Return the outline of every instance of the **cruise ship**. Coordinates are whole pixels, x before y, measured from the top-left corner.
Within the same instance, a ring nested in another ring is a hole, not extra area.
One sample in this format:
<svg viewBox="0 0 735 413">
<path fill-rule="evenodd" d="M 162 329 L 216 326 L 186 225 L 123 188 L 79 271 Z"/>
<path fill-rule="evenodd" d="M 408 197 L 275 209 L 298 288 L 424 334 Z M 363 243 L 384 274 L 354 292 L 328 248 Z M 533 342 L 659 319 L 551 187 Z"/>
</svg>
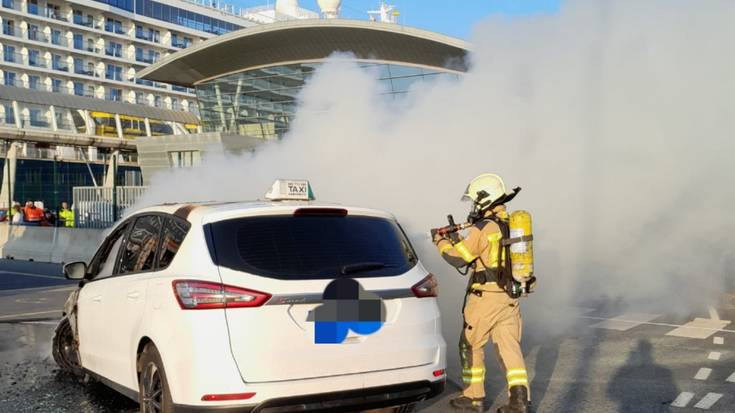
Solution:
<svg viewBox="0 0 735 413">
<path fill-rule="evenodd" d="M 278 1 L 271 5 L 242 9 L 215 1 L 191 0 L 169 0 L 165 2 L 146 0 L 2 0 L 0 15 L 2 26 L 0 37 L 0 173 L 3 177 L 0 195 L 0 209 L 14 202 L 40 201 L 53 210 L 61 201 L 72 201 L 72 187 L 110 184 L 113 178 L 116 185 L 140 185 L 142 180 L 133 141 L 139 137 L 183 135 L 201 132 L 198 107 L 194 89 L 142 79 L 137 74 L 146 67 L 169 55 L 215 36 L 252 26 L 286 20 L 319 18 L 319 13 L 299 7 L 297 1 Z M 173 166 L 187 166 L 187 157 L 172 154 Z M 111 168 L 113 157 L 116 167 Z"/>
</svg>

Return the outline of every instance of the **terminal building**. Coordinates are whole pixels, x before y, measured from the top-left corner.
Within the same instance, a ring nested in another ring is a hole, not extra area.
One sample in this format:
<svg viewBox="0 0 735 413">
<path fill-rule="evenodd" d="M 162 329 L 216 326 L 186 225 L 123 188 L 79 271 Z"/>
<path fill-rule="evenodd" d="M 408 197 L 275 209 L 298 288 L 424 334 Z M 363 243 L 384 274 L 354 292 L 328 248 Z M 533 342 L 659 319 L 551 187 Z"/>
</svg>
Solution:
<svg viewBox="0 0 735 413">
<path fill-rule="evenodd" d="M 141 183 L 134 140 L 142 136 L 185 135 L 201 131 L 197 99 L 192 88 L 143 79 L 138 75 L 142 69 L 172 54 L 226 33 L 286 19 L 316 19 L 320 14 L 299 7 L 294 1 L 250 9 L 240 9 L 209 0 L 2 0 L 0 7 L 0 149 L 3 181 L 0 207 L 5 207 L 9 201 L 42 200 L 47 204 L 70 199 L 72 186 L 102 184 L 105 166 L 114 153 L 120 166 L 117 179 L 120 184 L 137 185 Z M 57 193 L 53 201 L 49 195 L 52 187 Z"/>
<path fill-rule="evenodd" d="M 399 96 L 406 93 L 414 82 L 429 82 L 442 77 L 458 77 L 467 70 L 466 56 L 469 46 L 464 41 L 428 31 L 403 26 L 389 21 L 349 20 L 332 18 L 315 20 L 288 20 L 261 26 L 240 29 L 198 44 L 169 56 L 141 71 L 141 78 L 156 82 L 164 82 L 195 90 L 199 104 L 202 133 L 139 138 L 135 141 L 140 165 L 145 178 L 164 168 L 196 166 L 205 150 L 217 150 L 233 152 L 251 151 L 264 141 L 281 138 L 288 129 L 295 112 L 297 95 L 314 72 L 334 52 L 346 52 L 352 54 L 361 66 L 370 67 L 389 94 Z"/>
</svg>

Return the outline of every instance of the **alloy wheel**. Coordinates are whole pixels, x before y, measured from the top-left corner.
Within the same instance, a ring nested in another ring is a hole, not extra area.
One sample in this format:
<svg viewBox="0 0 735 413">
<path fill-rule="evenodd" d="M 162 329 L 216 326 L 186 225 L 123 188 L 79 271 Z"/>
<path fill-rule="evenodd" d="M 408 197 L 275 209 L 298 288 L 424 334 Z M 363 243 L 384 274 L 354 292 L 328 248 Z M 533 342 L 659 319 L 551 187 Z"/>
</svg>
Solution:
<svg viewBox="0 0 735 413">
<path fill-rule="evenodd" d="M 155 364 L 151 362 L 145 368 L 142 375 L 142 411 L 145 413 L 158 413 L 162 411 L 161 408 L 163 397 L 163 384 L 159 369 Z"/>
</svg>

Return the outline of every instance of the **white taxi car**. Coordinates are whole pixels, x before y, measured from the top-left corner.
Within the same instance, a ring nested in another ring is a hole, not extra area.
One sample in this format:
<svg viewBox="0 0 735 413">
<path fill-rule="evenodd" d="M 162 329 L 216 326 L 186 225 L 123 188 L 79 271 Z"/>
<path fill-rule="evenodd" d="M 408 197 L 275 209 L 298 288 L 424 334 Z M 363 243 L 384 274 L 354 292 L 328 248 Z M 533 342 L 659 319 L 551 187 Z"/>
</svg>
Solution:
<svg viewBox="0 0 735 413">
<path fill-rule="evenodd" d="M 410 411 L 415 403 L 442 393 L 445 381 L 445 343 L 441 335 L 436 280 L 422 266 L 402 229 L 391 214 L 371 209 L 315 203 L 307 181 L 278 181 L 267 195 L 267 201 L 162 205 L 141 210 L 114 226 L 89 263 L 68 263 L 64 269 L 67 278 L 80 280 L 80 288 L 71 295 L 53 340 L 53 354 L 60 367 L 97 379 L 139 402 L 141 412 L 222 412 L 353 411 L 395 407 L 396 411 Z M 368 298 L 373 308 L 370 331 L 358 327 L 368 310 L 364 303 Z M 361 291 L 351 296 L 342 280 Z M 315 318 L 316 308 L 331 303 Z"/>
</svg>

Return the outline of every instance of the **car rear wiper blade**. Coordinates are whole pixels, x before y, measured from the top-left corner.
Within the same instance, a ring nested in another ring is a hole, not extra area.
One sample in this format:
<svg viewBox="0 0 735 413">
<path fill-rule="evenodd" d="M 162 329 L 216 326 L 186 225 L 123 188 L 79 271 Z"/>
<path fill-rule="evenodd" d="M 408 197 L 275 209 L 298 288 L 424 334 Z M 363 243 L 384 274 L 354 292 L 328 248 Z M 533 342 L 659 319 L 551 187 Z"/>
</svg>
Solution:
<svg viewBox="0 0 735 413">
<path fill-rule="evenodd" d="M 340 274 L 344 275 L 379 269 L 386 267 L 386 264 L 379 262 L 364 262 L 360 263 L 357 263 L 345 265 L 341 267 Z"/>
</svg>

